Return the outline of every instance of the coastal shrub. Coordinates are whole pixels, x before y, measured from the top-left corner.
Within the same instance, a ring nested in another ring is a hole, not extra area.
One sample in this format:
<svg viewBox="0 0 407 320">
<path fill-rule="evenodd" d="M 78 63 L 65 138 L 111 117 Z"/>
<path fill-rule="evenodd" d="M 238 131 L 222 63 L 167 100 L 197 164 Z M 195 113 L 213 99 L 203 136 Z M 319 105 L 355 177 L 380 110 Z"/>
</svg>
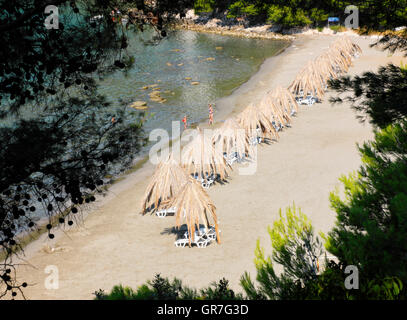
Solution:
<svg viewBox="0 0 407 320">
<path fill-rule="evenodd" d="M 223 278 L 218 282 L 214 282 L 207 288 L 202 289 L 200 290 L 201 294 L 201 299 L 208 300 L 242 300 L 243 298 L 244 297 L 240 294 L 235 294 L 235 292 L 229 288 L 229 281 L 224 278 Z"/>
<path fill-rule="evenodd" d="M 250 17 L 258 17 L 265 14 L 267 10 L 267 6 L 268 5 L 255 3 L 251 1 L 239 0 L 230 5 L 227 17 L 230 18 L 234 18 L 243 16 Z"/>
<path fill-rule="evenodd" d="M 206 12 L 212 12 L 214 9 L 215 0 L 196 0 L 194 3 L 194 9 L 195 13 Z"/>
<path fill-rule="evenodd" d="M 287 28 L 289 27 L 293 27 L 310 25 L 312 22 L 310 18 L 306 15 L 305 11 L 300 8 L 293 9 L 293 8 L 286 6 L 279 6 L 273 5 L 268 8 L 267 15 L 267 22 L 277 24 Z"/>
<path fill-rule="evenodd" d="M 343 27 L 344 26 L 339 25 L 336 25 L 328 27 L 335 32 L 342 32 L 347 30 Z"/>
<path fill-rule="evenodd" d="M 364 278 L 372 279 L 376 277 L 396 277 L 407 284 L 407 121 L 405 120 L 375 132 L 375 141 L 366 142 L 359 148 L 363 163 L 357 174 L 341 177 L 345 193 L 345 199 L 341 198 L 337 192 L 332 192 L 330 198 L 331 204 L 337 215 L 337 222 L 334 228 L 329 234 L 328 241 L 326 246 L 328 250 L 346 264 L 357 266 Z"/>
<path fill-rule="evenodd" d="M 250 275 L 246 272 L 241 279 L 241 284 L 249 299 L 269 299 L 274 300 L 297 299 L 301 299 L 308 295 L 307 290 L 311 287 L 307 284 L 314 281 L 318 278 L 319 260 L 323 253 L 322 244 L 318 236 L 315 236 L 313 228 L 310 222 L 304 213 L 298 208 L 293 206 L 287 208 L 284 217 L 280 209 L 280 217 L 268 230 L 270 236 L 272 249 L 273 249 L 271 257 L 266 257 L 263 249 L 258 240 L 255 252 L 255 262 L 257 273 L 256 279 L 258 283 L 257 287 L 252 281 Z M 283 269 L 281 274 L 277 274 L 274 267 L 273 262 L 279 264 Z"/>
<path fill-rule="evenodd" d="M 196 291 L 182 285 L 182 283 L 179 279 L 175 278 L 171 282 L 168 278 L 164 278 L 159 274 L 157 274 L 152 281 L 147 281 L 147 283 L 140 286 L 135 291 L 129 287 L 123 287 L 122 285 L 114 286 L 112 290 L 108 293 L 105 293 L 102 289 L 94 293 L 96 300 L 165 300 L 188 299 L 194 299 L 197 295 Z"/>
<path fill-rule="evenodd" d="M 257 273 L 255 284 L 247 272 L 241 277 L 241 284 L 249 300 L 349 300 L 370 299 L 375 300 L 380 299 L 393 300 L 406 298 L 405 285 L 399 276 L 390 276 L 391 271 L 386 272 L 387 275 L 373 273 L 368 275 L 364 273 L 359 277 L 359 290 L 347 290 L 345 286 L 346 275 L 345 270 L 348 262 L 344 261 L 341 254 L 328 259 L 318 238 L 314 235 L 312 226 L 308 219 L 299 209 L 296 213 L 295 207 L 286 209 L 286 217 L 282 216 L 280 211 L 280 218 L 269 230 L 273 251 L 271 257 L 265 257 L 264 251 L 257 242 L 255 253 L 255 262 Z M 273 263 L 279 264 L 282 269 L 280 273 L 276 272 L 276 267 Z M 331 248 L 332 243 L 328 242 L 327 247 Z M 337 251 L 329 250 L 335 255 Z M 355 255 L 362 252 L 353 251 Z M 346 248 L 351 251 L 355 248 Z"/>
<path fill-rule="evenodd" d="M 0 260 L 0 297 L 12 298 L 21 294 L 28 285 L 23 279 L 18 279 L 13 255 L 21 252 L 29 237 L 21 237 L 21 231 L 38 234 L 47 233 L 50 239 L 54 239 L 56 227 L 68 228 L 78 221 L 83 207 L 96 200 L 96 195 L 103 192 L 107 174 L 115 176 L 131 166 L 135 157 L 147 141 L 143 130 L 144 116 L 125 107 L 114 108 L 98 90 L 99 76 L 127 70 L 137 61 L 128 54 L 128 32 L 141 32 L 144 26 L 155 26 L 157 40 L 166 36 L 164 28 L 169 23 L 168 14 L 183 14 L 193 3 L 189 0 L 172 1 L 160 0 L 154 1 L 154 9 L 143 1 L 120 1 L 112 0 L 100 1 L 60 0 L 53 4 L 58 5 L 59 23 L 56 29 L 46 29 L 43 23 L 51 18 L 44 10 L 50 1 L 22 0 L 7 1 L 1 0 L 0 31 L 0 144 Z M 111 9 L 116 7 L 124 15 L 133 15 L 125 27 L 118 23 L 120 15 L 114 20 L 111 16 Z M 149 19 L 134 15 L 134 6 L 151 15 Z M 37 218 L 47 218 L 46 224 L 37 223 Z M 89 19 L 95 16 L 101 17 L 95 20 Z"/>
<path fill-rule="evenodd" d="M 348 5 L 354 5 L 358 7 L 360 15 L 364 19 L 360 19 L 360 26 L 376 30 L 388 30 L 397 27 L 407 25 L 407 0 L 394 1 L 390 0 L 381 0 L 367 1 L 363 0 L 347 1 L 342 1 L 322 0 L 317 2 L 306 0 L 238 0 L 229 5 L 229 17 L 236 17 L 245 15 L 249 17 L 255 18 L 260 22 L 269 22 L 287 28 L 312 25 L 317 26 L 326 26 L 328 16 L 339 16 L 343 22 L 346 16 L 345 9 Z M 216 3 L 213 7 L 217 7 Z"/>
<path fill-rule="evenodd" d="M 115 286 L 108 294 L 102 290 L 94 292 L 95 298 L 97 300 L 240 300 L 244 297 L 240 294 L 235 294 L 234 291 L 230 289 L 228 280 L 224 278 L 218 282 L 214 282 L 209 286 L 200 290 L 193 289 L 183 285 L 181 280 L 174 278 L 172 281 L 167 278 L 163 278 L 160 274 L 156 274 L 154 279 L 138 287 L 135 291 L 129 287 L 124 287 L 121 285 Z"/>
<path fill-rule="evenodd" d="M 258 21 L 270 23 L 282 26 L 282 27 L 286 28 L 311 25 L 312 24 L 318 24 L 323 21 L 326 21 L 328 14 L 322 9 L 301 4 L 289 2 L 275 1 L 265 1 L 243 0 L 233 2 L 229 7 L 228 17 L 236 17 L 245 16 L 253 18 L 255 17 Z"/>
<path fill-rule="evenodd" d="M 389 63 L 389 65 L 381 67 L 377 73 L 373 72 L 366 72 L 361 76 L 357 76 L 353 78 L 348 76 L 329 81 L 330 87 L 340 93 L 345 93 L 350 92 L 351 94 L 342 98 L 336 97 L 329 99 L 333 103 L 341 103 L 346 100 L 351 103 L 353 107 L 358 113 L 358 118 L 362 121 L 368 120 L 375 126 L 382 128 L 407 117 L 407 69 L 402 66 L 399 67 Z"/>
</svg>

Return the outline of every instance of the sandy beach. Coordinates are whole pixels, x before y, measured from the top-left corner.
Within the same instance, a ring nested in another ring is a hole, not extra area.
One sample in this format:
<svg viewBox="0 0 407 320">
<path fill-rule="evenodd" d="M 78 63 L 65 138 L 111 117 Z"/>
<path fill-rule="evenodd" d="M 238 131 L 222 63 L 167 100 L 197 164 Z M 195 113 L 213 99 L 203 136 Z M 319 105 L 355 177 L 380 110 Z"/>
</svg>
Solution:
<svg viewBox="0 0 407 320">
<path fill-rule="evenodd" d="M 346 104 L 333 106 L 328 102 L 332 92 L 328 91 L 323 102 L 310 106 L 301 106 L 298 115 L 293 119 L 292 127 L 281 132 L 279 143 L 259 146 L 257 171 L 254 175 L 240 176 L 236 164 L 227 184 L 212 186 L 208 192 L 216 207 L 222 239 L 221 245 L 214 243 L 204 249 L 194 248 L 178 248 L 174 246 L 175 235 L 170 232 L 176 221 L 172 216 L 162 219 L 150 215 L 140 216 L 140 201 L 154 169 L 148 161 L 143 167 L 112 186 L 105 197 L 100 197 L 84 221 L 78 225 L 57 232 L 55 239 L 50 240 L 43 236 L 25 249 L 25 265 L 18 268 L 18 277 L 29 283 L 24 292 L 28 299 L 92 299 L 94 290 L 102 289 L 108 291 L 115 285 L 121 284 L 135 288 L 158 273 L 165 277 L 177 277 L 187 285 L 200 288 L 224 277 L 229 280 L 233 289 L 240 292 L 239 279 L 246 270 L 255 278 L 254 254 L 257 238 L 270 254 L 270 240 L 266 229 L 278 217 L 280 208 L 284 209 L 295 202 L 310 218 L 316 231 L 328 232 L 334 224 L 335 216 L 329 205 L 329 193 L 339 186 L 338 178 L 358 168 L 361 162 L 356 145 L 373 137 L 371 125 L 358 123 L 355 112 Z M 231 95 L 216 102 L 215 122 L 238 113 L 251 102 L 257 102 L 265 92 L 279 85 L 287 87 L 304 64 L 319 55 L 337 36 L 312 35 L 299 37 L 283 53 L 264 62 L 258 73 Z M 396 55 L 390 56 L 385 52 L 368 46 L 375 40 L 363 37 L 350 37 L 363 48 L 363 53 L 350 69 L 349 74 L 354 75 L 367 71 L 377 71 L 379 66 L 392 62 L 398 66 L 403 57 Z M 49 265 L 57 266 L 59 273 L 59 290 L 45 290 L 44 281 L 47 275 L 44 270 Z M 49 246 L 54 250 L 44 250 Z"/>
</svg>

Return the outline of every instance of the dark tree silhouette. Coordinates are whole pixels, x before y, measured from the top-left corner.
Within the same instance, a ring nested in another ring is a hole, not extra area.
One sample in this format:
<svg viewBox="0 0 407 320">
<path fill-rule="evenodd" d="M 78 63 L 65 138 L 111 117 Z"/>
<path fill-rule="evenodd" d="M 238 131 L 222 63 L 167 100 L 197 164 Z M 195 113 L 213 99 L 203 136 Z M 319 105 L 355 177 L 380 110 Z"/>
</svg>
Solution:
<svg viewBox="0 0 407 320">
<path fill-rule="evenodd" d="M 184 15 L 190 1 L 141 1 L 97 0 L 93 1 L 77 0 L 18 0 L 12 1 L 0 0 L 2 10 L 0 17 L 0 202 L 0 261 L 0 297 L 12 297 L 22 293 L 26 283 L 18 279 L 12 257 L 23 249 L 21 231 L 46 230 L 50 239 L 54 238 L 54 228 L 61 226 L 68 228 L 77 220 L 84 205 L 95 201 L 96 195 L 105 189 L 101 187 L 108 182 L 107 175 L 121 172 L 131 164 L 136 154 L 146 142 L 142 127 L 143 114 L 133 113 L 124 108 L 112 111 L 104 97 L 98 94 L 95 76 L 131 67 L 134 58 L 127 55 L 128 38 L 135 32 L 141 32 L 147 27 L 156 29 L 156 39 L 166 36 L 165 28 L 175 14 Z M 43 25 L 47 16 L 44 12 L 47 5 L 57 6 L 59 11 L 59 29 L 48 29 Z M 48 221 L 45 225 L 36 223 L 38 216 L 47 217 Z"/>
<path fill-rule="evenodd" d="M 388 125 L 406 117 L 407 115 L 407 70 L 391 64 L 379 69 L 378 73 L 370 72 L 366 72 L 361 76 L 357 76 L 352 79 L 349 77 L 344 77 L 330 82 L 331 87 L 341 93 L 352 91 L 353 94 L 343 98 L 336 97 L 331 99 L 331 102 L 338 103 L 344 100 L 350 101 L 355 109 L 358 113 L 358 118 L 363 121 L 369 120 L 373 124 L 381 128 L 385 128 Z"/>
</svg>

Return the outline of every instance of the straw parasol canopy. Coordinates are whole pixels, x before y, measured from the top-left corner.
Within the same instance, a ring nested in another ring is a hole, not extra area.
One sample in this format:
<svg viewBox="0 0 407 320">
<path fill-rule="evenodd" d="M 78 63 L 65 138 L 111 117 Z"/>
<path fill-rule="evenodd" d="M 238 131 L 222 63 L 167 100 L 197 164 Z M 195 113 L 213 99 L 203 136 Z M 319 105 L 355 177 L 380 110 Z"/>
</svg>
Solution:
<svg viewBox="0 0 407 320">
<path fill-rule="evenodd" d="M 246 156 L 251 156 L 252 150 L 245 129 L 238 123 L 237 119 L 233 118 L 228 118 L 220 128 L 215 130 L 212 140 L 216 149 L 223 153 L 224 152 L 228 155 L 232 154 L 236 152 L 238 156 L 242 158 Z"/>
<path fill-rule="evenodd" d="M 362 49 L 356 44 L 351 41 L 348 36 L 343 36 L 336 41 L 336 44 L 339 46 L 349 54 L 353 56 L 358 54 L 362 53 Z"/>
<path fill-rule="evenodd" d="M 177 194 L 182 187 L 188 182 L 188 176 L 184 169 L 179 164 L 171 153 L 166 160 L 158 164 L 150 182 L 143 196 L 141 204 L 142 214 L 146 214 L 146 209 L 152 207 L 152 204 L 156 210 L 161 205 L 166 202 L 176 194 Z"/>
<path fill-rule="evenodd" d="M 275 126 L 281 125 L 280 126 L 280 127 L 284 127 L 290 120 L 290 116 L 286 117 L 285 113 L 280 107 L 275 99 L 271 91 L 268 91 L 262 98 L 257 106 L 267 117 L 273 124 L 274 121 Z"/>
<path fill-rule="evenodd" d="M 316 58 L 316 63 L 319 67 L 320 72 L 324 79 L 324 82 L 328 82 L 326 81 L 331 78 L 333 79 L 337 78 L 339 74 L 338 71 L 344 71 L 344 69 L 347 66 L 345 61 L 341 60 L 341 58 L 337 55 L 332 54 L 332 50 L 328 50 L 320 55 L 320 56 Z"/>
<path fill-rule="evenodd" d="M 257 129 L 261 130 L 260 131 L 260 136 L 263 138 L 278 139 L 278 135 L 274 127 L 273 128 L 272 120 L 268 118 L 266 114 L 260 109 L 253 104 L 249 104 L 237 117 L 238 123 L 244 128 L 249 139 L 256 135 L 257 138 Z"/>
<path fill-rule="evenodd" d="M 199 128 L 196 129 L 194 139 L 183 148 L 181 156 L 181 164 L 189 174 L 198 174 L 199 177 L 205 179 L 207 174 L 219 174 L 221 179 L 225 179 L 228 175 L 228 170 L 230 167 L 226 162 L 222 152 L 214 147 L 212 140 L 212 135 L 207 134 Z"/>
<path fill-rule="evenodd" d="M 324 81 L 322 73 L 319 69 L 320 67 L 313 61 L 309 61 L 307 64 L 299 73 L 288 89 L 295 94 L 300 94 L 301 90 L 305 96 L 309 93 L 316 96 L 321 100 L 324 94 Z"/>
<path fill-rule="evenodd" d="M 333 64 L 336 69 L 337 73 L 343 73 L 348 71 L 350 66 L 352 65 L 352 55 L 347 52 L 342 46 L 340 43 L 335 43 L 330 46 L 330 47 L 327 52 L 329 57 L 333 60 Z"/>
<path fill-rule="evenodd" d="M 290 115 L 291 115 L 293 111 L 298 112 L 298 104 L 293 95 L 288 89 L 281 87 L 283 86 L 279 86 L 273 90 L 271 94 L 273 96 L 277 103 L 277 105 Z"/>
<path fill-rule="evenodd" d="M 191 239 L 197 229 L 199 230 L 200 223 L 203 223 L 207 232 L 210 225 L 209 219 L 211 219 L 215 227 L 217 242 L 220 243 L 217 217 L 216 212 L 216 208 L 206 192 L 196 180 L 191 177 L 190 176 L 188 181 L 172 200 L 170 200 L 169 206 L 177 208 L 175 213 L 176 219 L 176 227 L 179 228 L 184 222 L 188 226 L 189 246 L 191 246 Z"/>
<path fill-rule="evenodd" d="M 301 91 L 305 96 L 310 93 L 316 96 L 320 99 L 323 97 L 326 86 L 329 79 L 338 77 L 342 73 L 347 72 L 352 64 L 352 58 L 362 51 L 360 47 L 352 42 L 348 37 L 342 37 L 331 44 L 328 50 L 323 53 L 313 61 L 310 61 L 299 73 L 288 89 L 295 94 L 300 94 Z"/>
</svg>

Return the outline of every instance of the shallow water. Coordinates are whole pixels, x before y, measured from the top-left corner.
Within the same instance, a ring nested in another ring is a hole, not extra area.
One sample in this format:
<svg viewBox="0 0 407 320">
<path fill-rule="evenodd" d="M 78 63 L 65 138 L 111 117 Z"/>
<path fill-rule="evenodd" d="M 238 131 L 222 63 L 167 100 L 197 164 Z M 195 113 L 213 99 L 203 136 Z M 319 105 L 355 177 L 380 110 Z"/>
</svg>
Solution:
<svg viewBox="0 0 407 320">
<path fill-rule="evenodd" d="M 172 121 L 179 121 L 186 115 L 188 119 L 188 124 L 196 123 L 208 118 L 208 103 L 214 103 L 217 99 L 229 95 L 237 88 L 249 79 L 259 68 L 265 59 L 275 55 L 288 45 L 288 41 L 249 39 L 208 34 L 180 30 L 169 33 L 168 37 L 153 45 L 144 43 L 151 39 L 151 33 L 135 34 L 131 40 L 128 50 L 128 54 L 135 57 L 135 65 L 127 72 L 116 72 L 107 76 L 99 81 L 99 93 L 103 94 L 112 105 L 110 112 L 139 100 L 146 101 L 148 106 L 146 111 L 149 115 L 144 126 L 147 135 L 152 129 L 161 128 L 170 131 Z M 154 90 L 159 90 L 162 98 L 167 100 L 162 103 L 151 101 L 149 94 Z M 46 216 L 43 210 L 39 210 L 34 214 L 30 215 L 32 219 L 38 220 Z M 28 107 L 27 110 L 22 110 L 21 117 L 28 118 L 33 114 Z M 143 156 L 150 146 L 147 146 L 139 156 Z M 8 125 L 8 121 L 2 120 L 0 125 Z M 157 85 L 146 90 L 141 88 L 152 85 Z M 216 105 L 214 109 L 216 122 Z M 194 86 L 192 82 L 200 82 Z M 130 108 L 136 112 L 144 112 Z"/>
<path fill-rule="evenodd" d="M 277 54 L 288 45 L 288 41 L 251 39 L 232 37 L 178 30 L 170 33 L 168 37 L 162 40 L 155 45 L 145 45 L 142 40 L 148 40 L 151 34 L 145 33 L 133 37 L 130 42 L 128 53 L 136 58 L 134 66 L 128 73 L 117 72 L 104 79 L 100 83 L 100 93 L 106 95 L 109 101 L 116 107 L 140 100 L 147 102 L 148 107 L 147 112 L 152 114 L 145 124 L 146 133 L 155 128 L 162 128 L 167 130 L 171 129 L 171 121 L 179 121 L 186 115 L 189 124 L 196 123 L 208 118 L 208 104 L 213 103 L 219 98 L 226 96 L 249 79 L 259 68 L 265 59 Z M 149 94 L 158 88 L 160 92 L 160 96 L 167 100 L 162 103 L 151 101 Z M 142 86 L 155 85 L 157 86 L 143 91 Z M 214 110 L 216 122 L 216 105 Z M 194 86 L 192 82 L 200 82 Z"/>
</svg>

